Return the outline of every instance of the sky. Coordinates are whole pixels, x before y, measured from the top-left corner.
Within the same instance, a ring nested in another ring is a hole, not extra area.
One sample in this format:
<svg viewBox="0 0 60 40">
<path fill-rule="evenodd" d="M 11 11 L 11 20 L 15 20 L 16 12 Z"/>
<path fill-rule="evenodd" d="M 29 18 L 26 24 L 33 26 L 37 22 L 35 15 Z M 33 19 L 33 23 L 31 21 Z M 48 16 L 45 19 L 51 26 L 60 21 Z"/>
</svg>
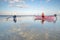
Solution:
<svg viewBox="0 0 60 40">
<path fill-rule="evenodd" d="M 0 15 L 15 15 L 13 14 L 18 15 L 39 15 L 43 12 L 46 14 L 50 15 L 51 14 L 56 14 L 54 13 L 59 14 L 60 14 L 60 0 L 0 0 Z"/>
</svg>

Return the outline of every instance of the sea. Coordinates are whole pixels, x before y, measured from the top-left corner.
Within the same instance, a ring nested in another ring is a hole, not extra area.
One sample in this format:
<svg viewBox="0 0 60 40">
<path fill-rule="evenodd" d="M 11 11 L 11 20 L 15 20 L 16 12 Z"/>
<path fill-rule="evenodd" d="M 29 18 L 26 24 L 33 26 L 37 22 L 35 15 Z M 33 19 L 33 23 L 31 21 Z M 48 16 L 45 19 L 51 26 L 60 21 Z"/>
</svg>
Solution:
<svg viewBox="0 0 60 40">
<path fill-rule="evenodd" d="M 46 21 L 42 24 L 41 20 L 34 20 L 34 17 L 18 17 L 16 18 L 17 20 L 16 24 L 13 20 L 13 18 L 9 18 L 7 21 L 6 17 L 2 18 L 1 16 L 0 19 L 0 40 L 60 40 L 60 17 L 58 16 L 57 15 L 57 19 L 55 23 L 54 22 L 50 22 Z"/>
</svg>

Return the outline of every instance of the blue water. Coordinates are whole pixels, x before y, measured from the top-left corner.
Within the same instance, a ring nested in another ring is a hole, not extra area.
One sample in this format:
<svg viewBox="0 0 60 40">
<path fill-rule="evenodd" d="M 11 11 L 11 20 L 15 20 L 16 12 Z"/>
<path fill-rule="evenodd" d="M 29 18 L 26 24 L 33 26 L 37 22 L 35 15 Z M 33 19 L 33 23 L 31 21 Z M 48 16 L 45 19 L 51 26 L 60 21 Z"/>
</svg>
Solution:
<svg viewBox="0 0 60 40">
<path fill-rule="evenodd" d="M 43 25 L 41 22 L 41 20 L 39 21 L 32 20 L 34 19 L 30 17 L 26 18 L 18 18 L 16 23 L 13 22 L 12 18 L 10 18 L 7 22 L 7 20 L 2 18 L 2 20 L 0 17 L 0 40 L 60 40 L 60 18 L 58 16 L 58 21 L 57 19 L 56 23 L 50 22 L 45 21 Z"/>
</svg>

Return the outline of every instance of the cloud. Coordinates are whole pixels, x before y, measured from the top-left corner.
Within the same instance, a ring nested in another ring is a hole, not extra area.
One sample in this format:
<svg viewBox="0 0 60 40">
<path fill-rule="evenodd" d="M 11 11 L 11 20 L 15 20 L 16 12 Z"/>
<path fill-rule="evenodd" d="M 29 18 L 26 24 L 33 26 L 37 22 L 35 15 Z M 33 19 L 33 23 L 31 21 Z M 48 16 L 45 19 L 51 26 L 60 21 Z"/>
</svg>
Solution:
<svg viewBox="0 0 60 40">
<path fill-rule="evenodd" d="M 46 2 L 50 2 L 52 0 L 46 0 Z"/>
<path fill-rule="evenodd" d="M 26 1 L 22 0 L 8 0 L 5 2 L 12 3 L 21 3 L 22 1 L 22 3 Z"/>
<path fill-rule="evenodd" d="M 57 12 L 60 13 L 60 11 Z"/>
<path fill-rule="evenodd" d="M 6 2 L 8 0 L 3 0 Z"/>
<path fill-rule="evenodd" d="M 15 5 L 15 7 L 22 8 L 28 8 L 29 6 L 25 4 L 21 5 Z"/>
<path fill-rule="evenodd" d="M 8 1 L 8 2 L 12 1 L 16 2 L 23 1 L 23 0 L 3 0 L 7 2 Z"/>
<path fill-rule="evenodd" d="M 13 0 L 16 2 L 23 1 L 21 0 Z"/>
<path fill-rule="evenodd" d="M 60 9 L 58 12 L 55 13 L 60 16 Z"/>
<path fill-rule="evenodd" d="M 13 7 L 22 8 L 29 8 L 31 6 L 24 4 L 18 4 L 16 5 L 10 4 L 9 7 Z"/>
<path fill-rule="evenodd" d="M 26 3 L 27 0 L 5 0 L 3 1 L 7 2 L 9 7 L 13 7 L 24 8 L 28 8 L 29 7 Z"/>
<path fill-rule="evenodd" d="M 33 2 L 34 2 L 34 0 L 30 0 Z"/>
<path fill-rule="evenodd" d="M 0 15 L 11 15 L 11 12 L 7 11 L 0 11 Z"/>
</svg>

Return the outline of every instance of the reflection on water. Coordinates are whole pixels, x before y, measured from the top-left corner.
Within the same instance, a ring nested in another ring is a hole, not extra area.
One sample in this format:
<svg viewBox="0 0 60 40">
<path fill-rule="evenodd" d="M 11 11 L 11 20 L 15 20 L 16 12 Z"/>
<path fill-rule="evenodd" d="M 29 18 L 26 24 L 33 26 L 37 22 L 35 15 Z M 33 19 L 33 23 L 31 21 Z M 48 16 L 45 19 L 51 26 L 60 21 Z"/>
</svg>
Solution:
<svg viewBox="0 0 60 40">
<path fill-rule="evenodd" d="M 11 20 L 13 19 L 11 19 L 7 21 L 0 21 L 0 40 L 60 40 L 60 24 L 59 26 L 60 23 L 58 19 L 56 23 L 54 23 L 50 22 L 52 23 L 46 22 L 43 24 L 39 21 L 34 21 L 33 18 L 19 18 L 21 19 L 17 18 L 18 22 L 17 20 L 17 23 L 15 23 Z"/>
</svg>

